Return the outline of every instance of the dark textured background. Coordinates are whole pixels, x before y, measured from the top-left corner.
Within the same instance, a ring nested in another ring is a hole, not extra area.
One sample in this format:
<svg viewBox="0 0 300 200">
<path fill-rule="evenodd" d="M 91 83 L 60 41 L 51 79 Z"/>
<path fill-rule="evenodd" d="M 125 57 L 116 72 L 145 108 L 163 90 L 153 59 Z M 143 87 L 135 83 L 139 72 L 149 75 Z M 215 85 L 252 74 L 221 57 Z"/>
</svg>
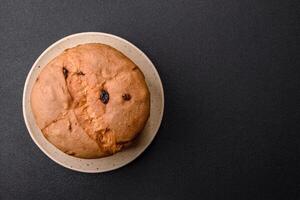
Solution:
<svg viewBox="0 0 300 200">
<path fill-rule="evenodd" d="M 300 110 L 299 15 L 300 11 L 298 1 L 237 0 L 151 1 L 29 1 L 1 1 L 0 2 L 0 88 L 1 92 L 0 139 L 0 200 L 17 199 L 36 200 L 71 199 L 236 199 L 271 199 L 300 199 Z M 43 154 L 32 141 L 24 125 L 21 107 L 22 93 L 25 79 L 33 63 L 43 50 L 57 40 L 70 34 L 87 31 L 96 31 L 112 33 L 125 38 L 140 47 L 152 60 L 157 67 L 162 79 L 165 91 L 166 104 L 164 118 L 158 134 L 151 146 L 136 161 L 118 170 L 101 174 L 87 174 L 71 171 L 56 164 Z"/>
</svg>

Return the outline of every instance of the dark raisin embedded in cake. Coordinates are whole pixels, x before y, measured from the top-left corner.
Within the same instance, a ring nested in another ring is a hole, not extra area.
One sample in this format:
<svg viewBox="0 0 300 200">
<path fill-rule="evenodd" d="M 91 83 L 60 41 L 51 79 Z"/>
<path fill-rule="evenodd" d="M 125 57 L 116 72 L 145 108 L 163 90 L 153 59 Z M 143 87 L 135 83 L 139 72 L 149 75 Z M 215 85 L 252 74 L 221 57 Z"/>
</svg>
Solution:
<svg viewBox="0 0 300 200">
<path fill-rule="evenodd" d="M 101 90 L 100 93 L 100 99 L 102 103 L 107 104 L 109 100 L 109 93 L 105 90 Z"/>
<path fill-rule="evenodd" d="M 63 68 L 63 74 L 65 79 L 67 79 L 68 75 L 68 71 L 69 72 L 64 66 Z"/>
<path fill-rule="evenodd" d="M 72 131 L 72 124 L 70 123 L 68 127 L 69 131 Z"/>
<path fill-rule="evenodd" d="M 126 93 L 127 94 L 123 94 L 122 97 L 125 101 L 129 101 L 131 99 L 131 95 Z"/>
<path fill-rule="evenodd" d="M 81 71 L 80 71 L 75 74 L 80 75 L 84 76 L 85 74 Z"/>
</svg>

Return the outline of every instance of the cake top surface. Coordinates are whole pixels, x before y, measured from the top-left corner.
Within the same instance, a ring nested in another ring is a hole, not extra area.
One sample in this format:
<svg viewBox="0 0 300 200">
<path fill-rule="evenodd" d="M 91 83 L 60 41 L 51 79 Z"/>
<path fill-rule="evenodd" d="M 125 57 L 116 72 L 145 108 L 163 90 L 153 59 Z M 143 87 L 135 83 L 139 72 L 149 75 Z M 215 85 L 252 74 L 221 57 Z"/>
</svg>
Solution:
<svg viewBox="0 0 300 200">
<path fill-rule="evenodd" d="M 77 46 L 66 50 L 46 65 L 39 75 L 33 87 L 31 95 L 31 104 L 37 125 L 42 131 L 46 138 L 59 149 L 71 155 L 86 158 L 94 158 L 112 154 L 120 150 L 125 145 L 132 141 L 143 128 L 149 116 L 150 108 L 150 95 L 145 80 L 144 76 L 138 67 L 128 58 L 120 52 L 110 46 L 102 44 L 91 43 Z"/>
</svg>

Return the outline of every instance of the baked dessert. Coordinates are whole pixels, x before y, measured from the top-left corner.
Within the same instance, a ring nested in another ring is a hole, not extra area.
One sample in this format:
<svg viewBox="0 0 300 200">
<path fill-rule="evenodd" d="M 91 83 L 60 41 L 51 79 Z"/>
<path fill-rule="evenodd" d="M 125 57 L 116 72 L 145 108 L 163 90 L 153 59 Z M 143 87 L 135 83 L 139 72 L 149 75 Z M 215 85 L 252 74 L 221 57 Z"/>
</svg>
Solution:
<svg viewBox="0 0 300 200">
<path fill-rule="evenodd" d="M 117 50 L 107 45 L 101 44 L 91 43 L 77 46 L 66 50 L 46 65 L 39 75 L 33 87 L 31 95 L 31 105 L 36 122 L 39 127 L 46 138 L 59 149 L 67 154 L 82 158 L 97 158 L 113 154 L 121 150 L 129 144 L 143 129 L 149 116 L 150 110 L 150 94 L 143 74 L 138 67 L 128 58 Z"/>
</svg>

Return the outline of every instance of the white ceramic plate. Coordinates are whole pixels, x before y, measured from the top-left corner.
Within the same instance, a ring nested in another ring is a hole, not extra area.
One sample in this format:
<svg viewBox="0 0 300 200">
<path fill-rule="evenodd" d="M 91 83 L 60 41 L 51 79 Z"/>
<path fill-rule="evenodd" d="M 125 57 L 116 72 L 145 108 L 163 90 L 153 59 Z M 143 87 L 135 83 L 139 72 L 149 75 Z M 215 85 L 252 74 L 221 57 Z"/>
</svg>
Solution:
<svg viewBox="0 0 300 200">
<path fill-rule="evenodd" d="M 162 84 L 158 73 L 154 66 L 147 56 L 138 48 L 129 42 L 119 37 L 110 34 L 95 32 L 86 32 L 68 36 L 56 42 L 46 49 L 38 58 L 33 65 L 27 77 L 24 88 L 23 97 L 23 113 L 26 125 L 31 137 L 38 147 L 50 158 L 57 163 L 67 168 L 78 171 L 92 173 L 103 172 L 113 170 L 122 167 L 135 159 L 144 151 L 154 138 L 159 128 L 162 119 L 164 107 L 164 97 Z M 151 105 L 150 116 L 144 129 L 137 139 L 133 146 L 123 151 L 108 157 L 96 159 L 82 159 L 70 156 L 62 152 L 45 139 L 41 131 L 37 126 L 31 109 L 30 98 L 32 87 L 39 73 L 48 62 L 68 48 L 76 46 L 85 43 L 101 43 L 109 45 L 119 50 L 137 64 L 144 74 L 151 94 Z"/>
</svg>

